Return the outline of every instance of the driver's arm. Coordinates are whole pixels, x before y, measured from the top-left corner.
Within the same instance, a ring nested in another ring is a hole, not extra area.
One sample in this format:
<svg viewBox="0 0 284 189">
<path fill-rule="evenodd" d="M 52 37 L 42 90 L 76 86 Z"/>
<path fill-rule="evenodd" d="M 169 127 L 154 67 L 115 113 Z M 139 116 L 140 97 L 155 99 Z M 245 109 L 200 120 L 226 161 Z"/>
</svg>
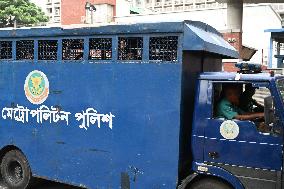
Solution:
<svg viewBox="0 0 284 189">
<path fill-rule="evenodd" d="M 249 113 L 251 114 L 247 114 L 239 115 L 239 114 L 233 117 L 236 119 L 241 120 L 253 120 L 259 118 L 264 118 L 264 113 Z"/>
</svg>

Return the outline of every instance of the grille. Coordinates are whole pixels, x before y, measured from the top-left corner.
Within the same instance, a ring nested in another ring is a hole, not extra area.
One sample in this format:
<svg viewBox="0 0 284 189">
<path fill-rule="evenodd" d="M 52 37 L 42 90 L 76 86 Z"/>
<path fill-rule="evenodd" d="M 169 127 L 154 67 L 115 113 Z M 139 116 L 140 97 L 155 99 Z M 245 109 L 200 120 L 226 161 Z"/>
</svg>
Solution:
<svg viewBox="0 0 284 189">
<path fill-rule="evenodd" d="M 10 41 L 1 41 L 0 44 L 0 59 L 12 59 L 12 42 Z"/>
<path fill-rule="evenodd" d="M 178 37 L 176 36 L 169 36 L 165 37 L 150 37 L 149 57 L 150 60 L 163 61 L 177 61 L 177 57 L 178 41 Z"/>
<path fill-rule="evenodd" d="M 57 60 L 58 41 L 56 40 L 41 40 L 43 41 L 38 41 L 38 59 L 41 60 Z"/>
<path fill-rule="evenodd" d="M 34 41 L 32 40 L 20 40 L 22 41 L 17 41 L 16 44 L 16 59 L 19 60 L 33 60 L 34 58 Z"/>
<path fill-rule="evenodd" d="M 89 55 L 89 59 L 92 60 L 111 60 L 112 58 L 112 39 L 110 38 L 92 38 L 94 39 L 90 39 L 89 44 L 90 50 Z"/>
<path fill-rule="evenodd" d="M 143 46 L 143 38 L 141 37 L 119 37 L 118 57 L 118 60 L 142 60 Z"/>
<path fill-rule="evenodd" d="M 62 41 L 62 59 L 65 60 L 81 60 L 83 59 L 84 51 L 84 40 L 82 39 L 65 39 L 63 40 Z"/>
</svg>

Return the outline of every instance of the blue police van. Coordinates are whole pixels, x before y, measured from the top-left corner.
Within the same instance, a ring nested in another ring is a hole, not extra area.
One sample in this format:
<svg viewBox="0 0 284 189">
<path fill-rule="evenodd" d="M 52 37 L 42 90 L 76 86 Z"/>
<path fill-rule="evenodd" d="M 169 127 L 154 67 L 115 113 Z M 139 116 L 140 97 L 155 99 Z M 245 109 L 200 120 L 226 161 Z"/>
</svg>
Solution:
<svg viewBox="0 0 284 189">
<path fill-rule="evenodd" d="M 283 179 L 283 114 L 284 78 L 280 75 L 257 73 L 249 69 L 241 73 L 222 73 L 222 58 L 238 58 L 238 53 L 222 37 L 215 29 L 201 22 L 185 21 L 184 22 L 150 23 L 82 28 L 52 28 L 12 29 L 0 30 L 0 140 L 1 178 L 9 189 L 25 189 L 31 186 L 33 178 L 37 177 L 92 189 L 174 189 L 230 189 L 277 189 L 284 188 L 282 183 Z M 238 84 L 243 91 L 248 84 L 255 89 L 254 100 L 262 107 L 265 114 L 265 120 L 226 120 L 217 116 L 215 110 L 222 95 L 222 89 L 225 84 Z M 259 129 L 258 122 L 263 123 L 268 130 Z"/>
</svg>

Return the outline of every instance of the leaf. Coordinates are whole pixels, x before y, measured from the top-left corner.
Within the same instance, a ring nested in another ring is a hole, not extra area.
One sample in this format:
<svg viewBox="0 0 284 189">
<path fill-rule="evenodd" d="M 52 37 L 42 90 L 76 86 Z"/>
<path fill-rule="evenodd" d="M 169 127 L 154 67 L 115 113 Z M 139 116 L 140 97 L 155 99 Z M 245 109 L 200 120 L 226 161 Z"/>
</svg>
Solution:
<svg viewBox="0 0 284 189">
<path fill-rule="evenodd" d="M 32 3 L 28 0 L 0 0 L 0 27 L 9 27 L 13 26 L 13 21 L 11 18 L 15 17 L 14 18 L 17 22 L 18 25 L 22 25 L 27 26 L 32 25 L 43 22 L 48 22 L 49 19 L 41 9 L 33 3 Z"/>
</svg>

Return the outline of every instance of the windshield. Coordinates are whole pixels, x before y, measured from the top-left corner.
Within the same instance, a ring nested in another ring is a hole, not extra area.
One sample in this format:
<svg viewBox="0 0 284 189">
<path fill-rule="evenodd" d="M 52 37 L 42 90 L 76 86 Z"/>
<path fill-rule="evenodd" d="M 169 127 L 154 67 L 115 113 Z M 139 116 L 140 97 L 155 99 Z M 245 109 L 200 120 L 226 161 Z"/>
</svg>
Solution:
<svg viewBox="0 0 284 189">
<path fill-rule="evenodd" d="M 278 81 L 277 79 L 276 86 L 277 84 L 277 88 L 281 95 L 283 102 L 284 100 L 284 79 L 279 79 Z"/>
</svg>

